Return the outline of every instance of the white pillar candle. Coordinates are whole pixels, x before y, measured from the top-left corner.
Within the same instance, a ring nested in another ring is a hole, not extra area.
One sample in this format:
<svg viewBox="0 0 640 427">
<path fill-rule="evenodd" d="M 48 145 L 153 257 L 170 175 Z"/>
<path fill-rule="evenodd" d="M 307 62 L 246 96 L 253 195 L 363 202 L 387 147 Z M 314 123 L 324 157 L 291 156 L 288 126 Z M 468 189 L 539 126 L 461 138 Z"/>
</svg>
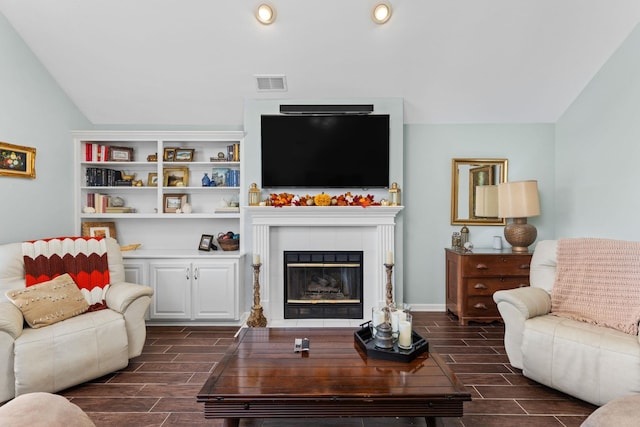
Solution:
<svg viewBox="0 0 640 427">
<path fill-rule="evenodd" d="M 253 264 L 256 265 L 260 264 L 260 255 L 258 254 L 254 254 L 253 259 Z"/>
<path fill-rule="evenodd" d="M 399 310 L 395 310 L 391 312 L 391 320 L 392 332 L 398 332 L 399 330 L 399 324 L 400 320 L 405 320 L 405 314 L 403 311 Z"/>
<path fill-rule="evenodd" d="M 388 251 L 387 253 L 386 264 L 390 265 L 393 264 L 393 253 L 392 251 Z"/>
<path fill-rule="evenodd" d="M 372 319 L 374 328 L 380 324 L 384 323 L 385 318 L 384 311 L 379 309 L 373 311 L 373 319 Z"/>
<path fill-rule="evenodd" d="M 398 345 L 403 348 L 410 348 L 412 344 L 412 331 L 411 322 L 407 320 L 401 320 L 399 323 L 399 336 Z"/>
</svg>

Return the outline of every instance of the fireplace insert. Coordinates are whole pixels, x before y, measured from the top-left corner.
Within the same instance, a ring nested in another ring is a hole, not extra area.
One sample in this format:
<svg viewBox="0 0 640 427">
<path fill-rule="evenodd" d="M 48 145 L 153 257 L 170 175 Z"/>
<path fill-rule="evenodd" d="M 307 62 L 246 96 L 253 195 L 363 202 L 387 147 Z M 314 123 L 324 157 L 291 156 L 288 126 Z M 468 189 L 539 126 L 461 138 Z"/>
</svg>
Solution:
<svg viewBox="0 0 640 427">
<path fill-rule="evenodd" d="M 363 315 L 363 251 L 284 251 L 284 260 L 285 281 L 284 288 L 284 319 L 361 319 Z"/>
</svg>

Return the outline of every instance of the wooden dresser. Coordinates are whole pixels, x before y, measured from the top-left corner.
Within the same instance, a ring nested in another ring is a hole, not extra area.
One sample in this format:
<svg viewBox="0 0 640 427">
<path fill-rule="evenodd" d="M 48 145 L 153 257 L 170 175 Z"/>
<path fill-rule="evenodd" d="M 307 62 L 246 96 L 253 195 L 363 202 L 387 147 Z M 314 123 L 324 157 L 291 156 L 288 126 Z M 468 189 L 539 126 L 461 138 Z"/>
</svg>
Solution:
<svg viewBox="0 0 640 427">
<path fill-rule="evenodd" d="M 502 250 L 486 249 L 475 249 L 471 252 L 467 252 L 446 248 L 446 309 L 458 317 L 460 325 L 466 325 L 469 321 L 490 322 L 501 319 L 496 305 L 493 300 L 493 293 L 500 290 L 529 286 L 529 270 L 532 253 L 514 253 L 509 249 Z"/>
</svg>

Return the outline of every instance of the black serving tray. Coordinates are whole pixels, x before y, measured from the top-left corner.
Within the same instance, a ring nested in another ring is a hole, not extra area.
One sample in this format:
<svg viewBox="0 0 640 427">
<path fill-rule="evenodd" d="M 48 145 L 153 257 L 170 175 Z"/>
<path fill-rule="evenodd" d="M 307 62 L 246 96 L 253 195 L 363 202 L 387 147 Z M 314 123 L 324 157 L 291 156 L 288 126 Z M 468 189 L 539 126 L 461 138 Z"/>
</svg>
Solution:
<svg viewBox="0 0 640 427">
<path fill-rule="evenodd" d="M 397 342 L 392 349 L 384 349 L 376 347 L 372 336 L 371 321 L 361 325 L 361 328 L 353 334 L 355 341 L 368 357 L 377 359 L 406 362 L 410 362 L 418 356 L 428 350 L 428 341 L 412 330 L 412 338 L 413 344 L 412 348 L 407 350 L 399 348 Z"/>
</svg>

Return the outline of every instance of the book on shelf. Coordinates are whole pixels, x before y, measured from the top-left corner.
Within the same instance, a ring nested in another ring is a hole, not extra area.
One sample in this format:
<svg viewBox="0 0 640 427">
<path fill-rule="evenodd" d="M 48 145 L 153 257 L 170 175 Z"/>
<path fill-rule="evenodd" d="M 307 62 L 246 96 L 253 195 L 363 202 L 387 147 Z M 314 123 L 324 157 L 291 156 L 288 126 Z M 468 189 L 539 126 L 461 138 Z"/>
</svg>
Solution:
<svg viewBox="0 0 640 427">
<path fill-rule="evenodd" d="M 122 181 L 122 171 L 107 168 L 93 167 L 87 167 L 85 173 L 86 181 L 86 185 L 91 187 L 127 185 L 131 187 L 131 181 Z M 119 182 L 126 182 L 123 184 Z"/>
<path fill-rule="evenodd" d="M 87 207 L 91 207 L 95 209 L 95 213 L 105 213 L 110 201 L 110 196 L 98 193 L 87 193 Z"/>
<path fill-rule="evenodd" d="M 227 148 L 227 161 L 240 162 L 239 143 L 233 143 L 235 144 L 228 145 Z"/>
<path fill-rule="evenodd" d="M 85 143 L 85 161 L 94 162 L 105 162 L 109 160 L 109 146 L 100 144 L 92 143 Z"/>
<path fill-rule="evenodd" d="M 113 207 L 107 206 L 105 209 L 105 213 L 134 213 L 135 209 L 131 207 Z"/>
</svg>

